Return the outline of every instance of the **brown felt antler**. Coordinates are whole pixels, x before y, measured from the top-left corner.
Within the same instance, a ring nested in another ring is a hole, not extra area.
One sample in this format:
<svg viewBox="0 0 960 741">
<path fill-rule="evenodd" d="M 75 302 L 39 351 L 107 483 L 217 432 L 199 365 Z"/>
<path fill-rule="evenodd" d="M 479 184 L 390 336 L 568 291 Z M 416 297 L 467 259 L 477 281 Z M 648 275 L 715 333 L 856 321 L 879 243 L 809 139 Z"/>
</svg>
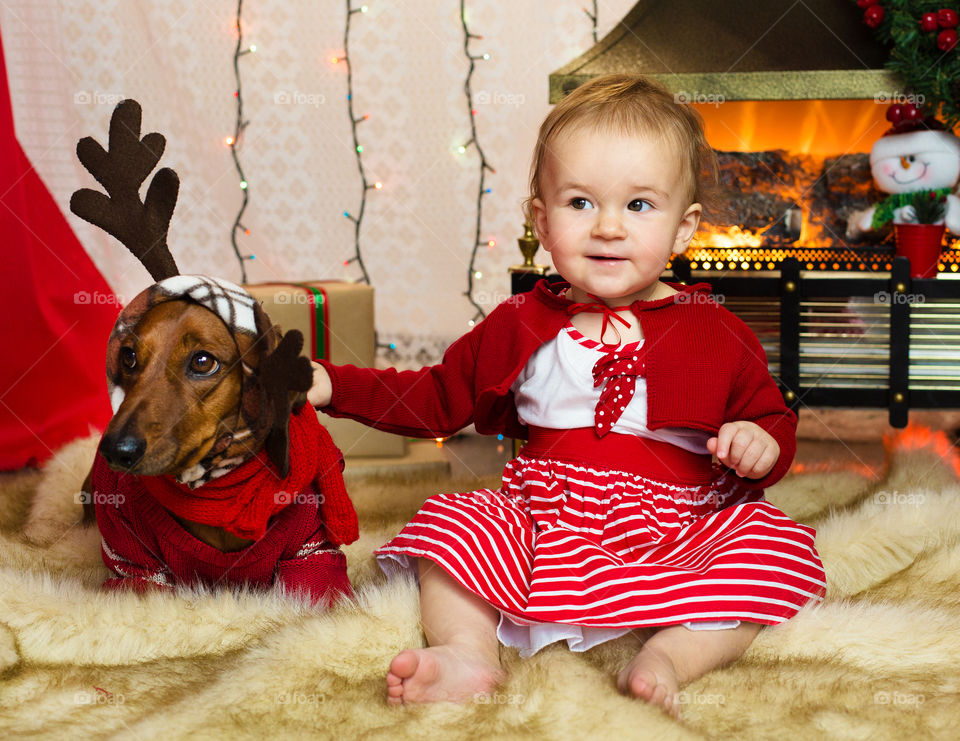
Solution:
<svg viewBox="0 0 960 741">
<path fill-rule="evenodd" d="M 117 104 L 111 118 L 107 151 L 93 137 L 85 137 L 78 142 L 77 153 L 79 160 L 104 188 L 107 195 L 91 189 L 79 189 L 72 196 L 69 207 L 76 215 L 108 232 L 126 246 L 148 270 L 155 281 L 178 275 L 179 271 L 167 245 L 167 232 L 179 190 L 179 178 L 173 170 L 162 167 L 154 176 L 142 202 L 139 195 L 140 186 L 157 164 L 165 149 L 165 139 L 160 133 L 148 133 L 141 140 L 141 106 L 136 100 L 127 99 Z"/>
<path fill-rule="evenodd" d="M 275 350 L 262 360 L 259 370 L 259 378 L 265 397 L 265 408 L 269 416 L 270 428 L 265 444 L 269 456 L 276 465 L 282 477 L 289 473 L 289 443 L 288 426 L 292 406 L 299 410 L 303 403 L 302 395 L 312 386 L 313 369 L 309 360 L 300 355 L 304 342 L 303 334 L 297 330 L 290 330 L 285 333 Z M 295 400 L 291 398 L 291 393 L 300 392 Z"/>
</svg>

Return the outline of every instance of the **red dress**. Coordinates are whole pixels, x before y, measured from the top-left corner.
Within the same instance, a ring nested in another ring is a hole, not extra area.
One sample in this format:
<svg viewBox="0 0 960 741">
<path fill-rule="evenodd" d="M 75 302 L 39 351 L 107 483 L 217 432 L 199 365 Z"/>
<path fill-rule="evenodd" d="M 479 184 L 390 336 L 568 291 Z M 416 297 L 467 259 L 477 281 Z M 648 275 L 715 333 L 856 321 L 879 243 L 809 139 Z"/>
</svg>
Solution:
<svg viewBox="0 0 960 741">
<path fill-rule="evenodd" d="M 443 408 L 456 410 L 489 393 L 491 414 L 477 419 L 477 429 L 498 417 L 505 430 L 521 428 L 530 441 L 505 468 L 500 489 L 431 496 L 401 533 L 375 552 L 385 570 L 411 566 L 411 556 L 433 560 L 466 588 L 501 610 L 500 639 L 527 654 L 564 637 L 578 651 L 636 628 L 672 625 L 730 627 L 740 620 L 772 625 L 789 619 L 807 602 L 821 600 L 825 589 L 824 569 L 814 547 L 814 529 L 794 522 L 763 498 L 763 486 L 785 474 L 795 450 L 795 416 L 785 408 L 756 339 L 723 308 L 685 299 L 701 287 L 682 287 L 681 297 L 636 307 L 649 346 L 644 355 L 648 435 L 664 435 L 670 429 L 716 434 L 720 423 L 742 419 L 755 421 L 776 438 L 782 452 L 773 472 L 761 480 L 744 479 L 709 460 L 711 456 L 658 439 L 589 427 L 559 430 L 533 426 L 516 412 L 515 383 L 538 349 L 554 337 L 515 342 L 532 323 L 522 323 L 513 337 L 499 328 L 476 331 L 451 348 L 441 365 L 401 374 L 332 366 L 335 412 L 379 426 L 416 430 L 411 418 L 433 432 L 444 423 Z M 504 325 L 510 315 L 549 317 L 559 303 L 541 288 L 499 317 Z M 565 405 L 560 395 L 548 399 L 544 407 Z M 502 371 L 483 374 L 487 359 Z M 555 337 L 565 321 L 551 319 Z M 439 396 L 440 406 L 425 401 L 432 392 Z M 501 352 L 496 356 L 481 351 L 485 344 Z M 359 387 L 369 392 L 352 401 Z M 377 393 L 378 377 L 386 389 Z M 698 357 L 685 349 L 700 348 Z M 662 372 L 675 366 L 677 375 Z"/>
</svg>

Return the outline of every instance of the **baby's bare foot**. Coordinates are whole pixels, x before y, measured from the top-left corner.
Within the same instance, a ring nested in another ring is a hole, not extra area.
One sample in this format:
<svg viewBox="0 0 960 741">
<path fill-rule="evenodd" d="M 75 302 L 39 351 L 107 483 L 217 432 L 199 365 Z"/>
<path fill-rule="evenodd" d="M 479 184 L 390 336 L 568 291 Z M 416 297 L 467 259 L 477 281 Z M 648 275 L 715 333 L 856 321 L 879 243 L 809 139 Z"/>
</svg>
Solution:
<svg viewBox="0 0 960 741">
<path fill-rule="evenodd" d="M 396 656 L 391 663 L 386 679 L 387 685 L 387 703 L 392 704 L 439 701 L 457 702 L 471 699 L 476 695 L 491 691 L 506 676 L 500 666 L 483 657 L 459 646 L 440 645 L 426 648 L 405 650 Z"/>
<path fill-rule="evenodd" d="M 619 691 L 628 693 L 660 707 L 676 719 L 680 720 L 680 710 L 677 700 L 678 684 L 676 668 L 668 655 L 661 650 L 646 646 L 619 673 L 617 682 Z"/>
</svg>

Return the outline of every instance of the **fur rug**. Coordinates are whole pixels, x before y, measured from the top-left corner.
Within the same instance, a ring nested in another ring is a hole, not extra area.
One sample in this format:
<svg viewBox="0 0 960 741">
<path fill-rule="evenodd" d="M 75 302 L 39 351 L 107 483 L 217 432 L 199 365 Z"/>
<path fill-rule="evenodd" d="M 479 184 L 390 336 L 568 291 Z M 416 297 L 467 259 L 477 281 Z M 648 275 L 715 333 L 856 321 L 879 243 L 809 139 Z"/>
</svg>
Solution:
<svg viewBox="0 0 960 741">
<path fill-rule="evenodd" d="M 509 680 L 496 693 L 469 703 L 395 708 L 386 706 L 384 678 L 390 659 L 403 648 L 422 645 L 416 588 L 410 581 L 385 582 L 371 557 L 372 550 L 396 532 L 430 492 L 476 488 L 478 481 L 376 479 L 350 486 L 361 518 L 361 539 L 346 550 L 359 600 L 322 614 L 277 593 L 183 591 L 176 594 L 106 594 L 96 588 L 107 573 L 100 561 L 98 532 L 78 526 L 80 508 L 74 498 L 92 459 L 96 439 L 79 440 L 61 450 L 41 472 L 0 475 L 0 733 L 3 737 L 264 738 L 478 739 L 657 738 L 954 738 L 960 719 L 960 467 L 947 439 L 920 429 L 888 440 L 888 470 L 877 480 L 864 471 L 806 471 L 791 474 L 767 495 L 788 514 L 818 528 L 817 544 L 828 574 L 828 600 L 785 624 L 764 630 L 739 661 L 705 676 L 682 690 L 683 721 L 678 724 L 653 708 L 616 693 L 613 675 L 639 648 L 632 635 L 579 655 L 555 645 L 526 660 L 504 651 Z"/>
</svg>

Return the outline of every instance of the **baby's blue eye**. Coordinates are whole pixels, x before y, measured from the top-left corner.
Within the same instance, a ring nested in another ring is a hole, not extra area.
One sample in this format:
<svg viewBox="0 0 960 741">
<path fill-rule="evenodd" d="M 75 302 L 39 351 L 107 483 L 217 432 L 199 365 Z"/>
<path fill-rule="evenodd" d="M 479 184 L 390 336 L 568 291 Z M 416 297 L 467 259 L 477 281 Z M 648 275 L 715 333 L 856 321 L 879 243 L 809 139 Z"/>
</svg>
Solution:
<svg viewBox="0 0 960 741">
<path fill-rule="evenodd" d="M 570 205 L 575 209 L 580 210 L 584 210 L 592 208 L 592 204 L 586 198 L 580 197 L 576 197 L 571 200 Z"/>
<path fill-rule="evenodd" d="M 635 199 L 628 204 L 628 209 L 632 211 L 639 212 L 649 210 L 653 206 L 648 202 L 641 199 Z"/>
</svg>

